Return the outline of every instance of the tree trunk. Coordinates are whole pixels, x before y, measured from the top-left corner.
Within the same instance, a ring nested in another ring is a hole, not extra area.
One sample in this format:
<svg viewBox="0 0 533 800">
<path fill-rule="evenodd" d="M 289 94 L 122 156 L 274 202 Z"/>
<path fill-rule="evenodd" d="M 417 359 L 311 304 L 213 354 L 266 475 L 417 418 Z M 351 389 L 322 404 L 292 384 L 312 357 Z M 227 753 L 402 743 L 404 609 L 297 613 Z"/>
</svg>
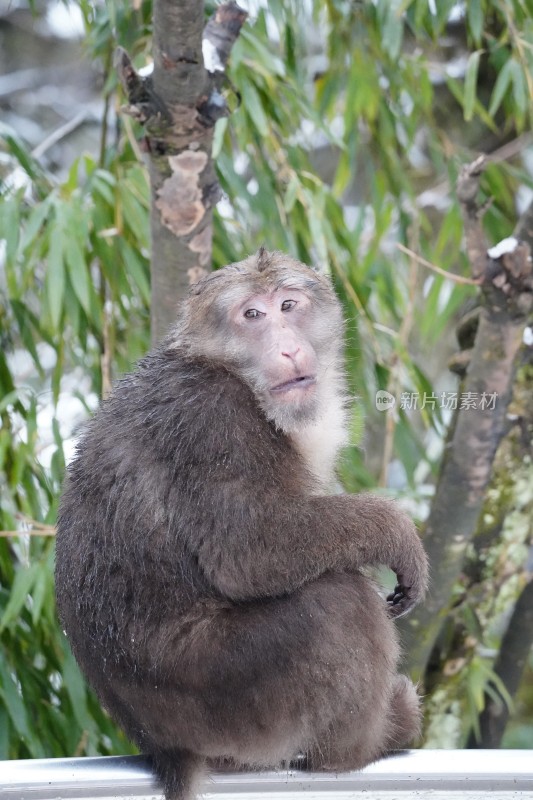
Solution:
<svg viewBox="0 0 533 800">
<path fill-rule="evenodd" d="M 219 198 L 219 189 L 211 154 L 214 127 L 216 120 L 227 114 L 227 107 L 219 91 L 230 51 L 247 14 L 233 2 L 219 6 L 205 28 L 203 0 L 154 0 L 153 75 L 143 79 L 135 72 L 125 51 L 119 53 L 119 73 L 130 104 L 125 110 L 144 124 L 150 164 L 152 253 L 151 260 L 152 303 L 151 308 L 152 341 L 157 343 L 175 319 L 177 305 L 190 286 L 211 269 L 212 217 L 214 206 Z M 210 58 L 204 66 L 203 47 Z"/>
<path fill-rule="evenodd" d="M 502 681 L 510 697 L 514 698 L 518 690 L 533 642 L 533 580 L 529 580 L 517 601 L 506 632 L 501 644 L 499 654 L 493 671 Z M 470 737 L 467 746 L 469 748 L 495 749 L 500 747 L 509 716 L 509 706 L 500 695 L 497 686 L 493 686 L 493 691 L 497 697 L 485 694 L 485 707 L 479 718 L 480 739 L 477 740 L 473 732 Z"/>
<path fill-rule="evenodd" d="M 529 545 L 529 556 L 521 565 L 500 554 L 496 560 L 494 555 L 502 545 L 507 547 L 507 552 L 520 541 L 528 547 L 533 529 L 533 405 L 531 401 L 533 394 L 533 351 L 525 344 L 521 352 L 521 361 L 513 392 L 508 423 L 509 429 L 496 457 L 496 472 L 491 487 L 486 526 L 482 522 L 476 536 L 477 563 L 482 566 L 474 577 L 473 591 L 504 595 L 513 590 L 517 580 L 520 591 L 508 620 L 493 667 L 497 680 L 491 682 L 484 696 L 484 709 L 480 715 L 478 728 L 471 732 L 467 746 L 471 748 L 500 748 L 510 713 L 508 698 L 515 699 L 533 643 L 533 552 Z M 490 582 L 476 586 L 476 579 L 482 581 L 487 565 L 492 560 Z"/>
<path fill-rule="evenodd" d="M 482 306 L 473 350 L 461 394 L 476 400 L 477 407 L 458 408 L 447 443 L 435 494 L 425 532 L 424 540 L 432 571 L 430 591 L 425 603 L 402 622 L 402 638 L 406 668 L 415 678 L 422 676 L 450 605 L 453 586 L 461 572 L 467 547 L 475 533 L 486 490 L 491 476 L 495 453 L 504 432 L 505 417 L 511 394 L 517 359 L 532 299 L 533 278 L 529 244 L 510 241 L 500 254 L 496 251 L 487 252 L 480 220 L 480 211 L 475 202 L 483 163 L 479 160 L 463 170 L 458 183 L 458 194 L 464 211 L 466 240 L 474 277 L 479 279 L 482 290 Z M 525 224 L 522 219 L 516 229 L 521 232 Z M 529 210 L 524 219 L 531 219 Z"/>
</svg>

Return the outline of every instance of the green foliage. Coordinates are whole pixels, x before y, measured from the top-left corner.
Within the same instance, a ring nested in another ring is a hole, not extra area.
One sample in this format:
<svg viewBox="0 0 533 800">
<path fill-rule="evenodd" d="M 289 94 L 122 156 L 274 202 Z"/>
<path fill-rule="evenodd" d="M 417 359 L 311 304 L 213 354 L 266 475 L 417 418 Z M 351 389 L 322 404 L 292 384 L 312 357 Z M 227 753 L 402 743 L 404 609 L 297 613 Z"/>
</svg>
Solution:
<svg viewBox="0 0 533 800">
<path fill-rule="evenodd" d="M 443 40 L 455 0 L 314 1 L 304 12 L 300 0 L 273 0 L 249 22 L 233 48 L 226 92 L 234 115 L 217 123 L 215 150 L 220 181 L 228 198 L 215 215 L 214 266 L 237 260 L 265 243 L 329 270 L 347 309 L 349 380 L 357 398 L 352 438 L 341 471 L 349 489 L 375 485 L 392 458 L 401 467 L 410 499 L 424 503 L 424 492 L 414 488 L 430 478 L 442 448 L 443 422 L 435 410 L 416 415 L 404 410 L 387 417 L 374 409 L 375 390 L 388 389 L 398 401 L 402 392 L 431 393 L 443 376 L 443 342 L 472 289 L 430 273 L 395 248 L 399 242 L 447 271 L 469 274 L 462 249 L 462 221 L 453 190 L 459 168 L 484 141 L 496 147 L 531 124 L 533 30 L 531 2 L 471 0 L 462 23 L 464 71 L 459 75 L 449 68 Z M 103 72 L 105 108 L 99 154 L 79 156 L 62 182 L 46 171 L 15 132 L 2 125 L 0 139 L 9 163 L 0 176 L 0 241 L 4 242 L 0 308 L 0 529 L 23 534 L 0 538 L 0 758 L 126 751 L 128 746 L 84 686 L 55 618 L 52 580 L 54 539 L 41 535 L 54 523 L 65 458 L 64 444 L 74 432 L 62 421 L 60 407 L 68 396 L 77 398 L 81 416 L 87 415 L 111 378 L 126 370 L 148 348 L 149 266 L 148 179 L 132 145 L 134 135 L 127 119 L 113 144 L 108 131 L 109 106 L 117 85 L 111 59 L 117 43 L 127 48 L 139 66 L 149 58 L 151 3 L 78 1 L 87 27 L 86 48 Z M 516 188 L 532 183 L 520 160 L 492 163 L 484 178 L 483 191 L 495 200 L 485 218 L 491 243 L 509 234 L 514 224 Z M 493 680 L 490 664 L 473 653 L 471 667 L 452 688 L 437 688 L 431 700 L 435 721 L 469 696 L 472 725 L 478 717 L 483 688 Z M 42 417 L 48 409 L 50 436 L 44 443 Z M 19 361 L 24 352 L 33 366 L 22 372 Z M 489 609 L 481 624 L 489 629 L 494 616 Z"/>
<path fill-rule="evenodd" d="M 7 532 L 0 540 L 0 758 L 131 752 L 131 746 L 111 722 L 84 683 L 56 619 L 53 582 L 53 537 L 44 535 L 55 520 L 64 467 L 64 442 L 75 432 L 61 420 L 60 408 L 77 401 L 78 419 L 87 415 L 111 377 L 124 371 L 149 347 L 149 188 L 145 168 L 139 164 L 126 139 L 102 151 L 99 159 L 85 153 L 72 164 L 65 180 L 60 182 L 41 167 L 15 132 L 2 125 L 0 136 L 6 154 L 11 160 L 0 188 L 0 240 L 4 241 L 3 282 L 6 290 L 0 297 L 0 529 Z M 93 14 L 91 33 L 95 56 L 104 58 L 115 48 L 109 16 L 85 3 L 84 14 Z M 20 360 L 26 352 L 33 363 L 21 375 Z M 124 23 L 125 9 L 121 9 L 118 22 Z"/>
</svg>

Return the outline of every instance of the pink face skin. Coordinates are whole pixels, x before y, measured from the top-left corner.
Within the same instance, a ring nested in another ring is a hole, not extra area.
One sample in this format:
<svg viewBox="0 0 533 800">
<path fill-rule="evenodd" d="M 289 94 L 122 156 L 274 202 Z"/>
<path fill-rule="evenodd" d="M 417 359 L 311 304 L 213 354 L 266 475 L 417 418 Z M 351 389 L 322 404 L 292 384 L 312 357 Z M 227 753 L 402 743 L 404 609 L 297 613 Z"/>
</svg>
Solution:
<svg viewBox="0 0 533 800">
<path fill-rule="evenodd" d="M 268 293 L 251 295 L 244 302 L 240 302 L 232 309 L 230 317 L 236 336 L 249 353 L 256 357 L 259 352 L 264 391 L 268 392 L 277 403 L 301 405 L 307 403 L 316 392 L 317 372 L 317 357 L 307 333 L 312 312 L 312 303 L 306 294 L 298 289 L 280 288 Z"/>
</svg>

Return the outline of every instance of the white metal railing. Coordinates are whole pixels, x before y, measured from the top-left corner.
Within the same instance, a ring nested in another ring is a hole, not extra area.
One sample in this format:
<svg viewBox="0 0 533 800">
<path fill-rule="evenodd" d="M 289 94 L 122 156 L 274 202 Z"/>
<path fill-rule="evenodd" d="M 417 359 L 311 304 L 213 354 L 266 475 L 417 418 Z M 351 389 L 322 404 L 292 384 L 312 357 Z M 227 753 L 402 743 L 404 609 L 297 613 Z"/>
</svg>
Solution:
<svg viewBox="0 0 533 800">
<path fill-rule="evenodd" d="M 203 796 L 211 796 L 216 800 L 228 798 L 263 800 L 270 796 L 283 795 L 283 799 L 320 800 L 394 800 L 400 798 L 416 798 L 481 800 L 489 795 L 495 800 L 526 798 L 533 800 L 533 750 L 485 750 L 442 751 L 419 750 L 405 752 L 378 762 L 359 772 L 333 774 L 292 771 L 228 774 L 216 774 L 206 780 L 201 790 Z M 141 757 L 50 759 L 0 762 L 0 800 L 103 800 L 144 799 L 156 800 L 161 797 L 161 789 L 155 780 L 147 762 Z"/>
</svg>

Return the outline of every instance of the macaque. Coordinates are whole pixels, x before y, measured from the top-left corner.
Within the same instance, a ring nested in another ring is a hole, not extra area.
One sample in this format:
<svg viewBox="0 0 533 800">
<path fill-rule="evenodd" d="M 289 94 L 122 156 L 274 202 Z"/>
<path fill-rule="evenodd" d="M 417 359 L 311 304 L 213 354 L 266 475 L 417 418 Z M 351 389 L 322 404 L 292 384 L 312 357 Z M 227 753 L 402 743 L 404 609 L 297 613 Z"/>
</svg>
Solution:
<svg viewBox="0 0 533 800">
<path fill-rule="evenodd" d="M 335 464 L 340 448 L 346 443 L 347 393 L 344 376 L 342 309 L 328 279 L 286 255 L 260 250 L 257 254 L 211 274 L 192 287 L 167 338 L 119 382 L 85 430 L 68 473 L 58 520 L 56 583 L 59 614 L 76 658 L 104 707 L 142 751 L 150 756 L 169 800 L 190 800 L 204 769 L 227 763 L 235 767 L 275 767 L 298 758 L 305 768 L 315 770 L 356 770 L 413 740 L 420 728 L 419 700 L 412 682 L 397 672 L 399 646 L 393 620 L 422 599 L 427 585 L 427 559 L 413 523 L 394 501 L 369 494 L 336 494 Z M 398 584 L 393 594 L 384 599 L 368 573 L 377 564 L 394 570 Z"/>
</svg>

